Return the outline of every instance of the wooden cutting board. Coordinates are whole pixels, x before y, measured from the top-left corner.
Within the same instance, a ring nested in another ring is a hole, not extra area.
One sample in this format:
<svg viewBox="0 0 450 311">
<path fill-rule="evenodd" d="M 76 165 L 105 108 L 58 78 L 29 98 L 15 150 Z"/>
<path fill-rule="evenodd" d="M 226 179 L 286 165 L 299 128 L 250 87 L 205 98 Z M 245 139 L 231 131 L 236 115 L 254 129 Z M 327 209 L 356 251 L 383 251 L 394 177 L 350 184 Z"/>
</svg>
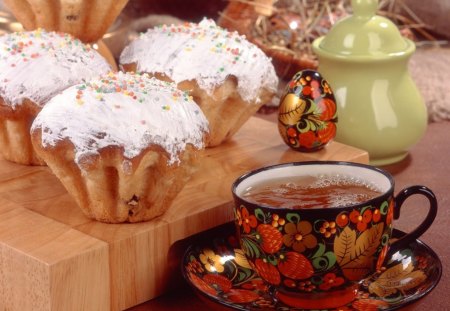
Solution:
<svg viewBox="0 0 450 311">
<path fill-rule="evenodd" d="M 232 220 L 231 185 L 234 179 L 248 170 L 267 165 L 295 161 L 320 160 L 343 160 L 364 163 L 368 163 L 368 156 L 366 152 L 335 142 L 330 143 L 324 150 L 312 153 L 302 153 L 289 149 L 280 139 L 275 123 L 253 117 L 240 130 L 232 140 L 218 147 L 206 150 L 197 173 L 179 195 L 164 215 L 149 222 L 134 224 L 105 224 L 87 219 L 60 183 L 47 167 L 32 167 L 19 165 L 0 159 L 0 310 L 122 310 L 151 299 L 167 291 L 172 285 L 173 275 L 179 271 L 180 250 L 176 250 L 177 242 Z"/>
</svg>

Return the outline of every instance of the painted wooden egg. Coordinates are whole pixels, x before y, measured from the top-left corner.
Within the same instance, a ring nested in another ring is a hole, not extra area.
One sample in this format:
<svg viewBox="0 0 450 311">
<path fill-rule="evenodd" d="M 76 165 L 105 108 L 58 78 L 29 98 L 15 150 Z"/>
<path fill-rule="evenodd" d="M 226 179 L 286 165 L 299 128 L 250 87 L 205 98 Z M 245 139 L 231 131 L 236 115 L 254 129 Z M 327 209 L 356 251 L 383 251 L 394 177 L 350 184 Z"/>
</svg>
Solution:
<svg viewBox="0 0 450 311">
<path fill-rule="evenodd" d="M 336 136 L 337 111 L 335 99 L 332 90 L 327 81 L 323 78 L 319 72 L 312 70 L 304 70 L 295 74 L 286 87 L 286 89 L 280 100 L 278 115 L 278 127 L 280 134 L 287 145 L 292 148 L 299 151 L 315 151 L 322 148 Z"/>
</svg>

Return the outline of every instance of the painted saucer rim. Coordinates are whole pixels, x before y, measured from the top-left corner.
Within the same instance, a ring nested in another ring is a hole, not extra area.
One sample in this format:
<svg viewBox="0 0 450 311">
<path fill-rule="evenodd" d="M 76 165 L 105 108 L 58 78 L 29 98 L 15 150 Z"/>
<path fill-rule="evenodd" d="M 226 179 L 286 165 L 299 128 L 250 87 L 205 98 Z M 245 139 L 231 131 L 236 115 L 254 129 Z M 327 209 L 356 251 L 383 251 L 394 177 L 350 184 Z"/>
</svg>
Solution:
<svg viewBox="0 0 450 311">
<path fill-rule="evenodd" d="M 212 240 L 216 237 L 224 236 L 229 234 L 227 229 L 232 230 L 230 223 L 225 225 L 231 227 L 223 230 L 222 230 L 214 234 L 213 238 L 208 241 L 202 241 L 199 243 L 192 244 L 187 247 L 182 257 L 180 266 L 182 275 L 184 279 L 188 284 L 190 288 L 194 290 L 198 294 L 205 298 L 210 302 L 235 310 L 246 311 L 251 311 L 251 309 L 234 304 L 230 304 L 223 300 L 209 294 L 201 290 L 192 283 L 187 275 L 184 263 L 187 255 L 196 247 L 203 247 L 210 246 Z M 438 269 L 437 274 L 435 279 L 426 290 L 418 294 L 411 295 L 409 299 L 400 304 L 391 306 L 382 311 L 393 311 L 411 304 L 421 299 L 430 293 L 439 283 L 443 272 L 442 263 L 436 252 L 428 245 L 419 239 L 417 239 L 409 245 L 416 244 L 428 252 L 435 261 Z M 400 237 L 406 234 L 406 233 L 398 229 L 394 229 L 391 237 Z M 302 310 L 300 309 L 291 308 L 294 310 Z"/>
</svg>

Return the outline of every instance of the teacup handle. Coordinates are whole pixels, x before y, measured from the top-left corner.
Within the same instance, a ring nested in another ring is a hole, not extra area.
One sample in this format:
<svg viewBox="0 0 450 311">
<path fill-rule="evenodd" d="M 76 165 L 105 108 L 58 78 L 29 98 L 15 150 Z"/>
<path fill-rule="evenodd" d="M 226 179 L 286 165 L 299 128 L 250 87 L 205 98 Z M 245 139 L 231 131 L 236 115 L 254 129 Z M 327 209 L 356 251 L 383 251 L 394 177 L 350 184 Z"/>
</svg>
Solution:
<svg viewBox="0 0 450 311">
<path fill-rule="evenodd" d="M 415 186 L 411 186 L 404 189 L 398 193 L 394 200 L 395 204 L 394 213 L 394 219 L 398 219 L 400 215 L 400 211 L 402 206 L 406 199 L 413 195 L 418 194 L 424 195 L 428 199 L 430 204 L 428 214 L 419 226 L 411 232 L 405 235 L 398 240 L 391 244 L 391 249 L 398 249 L 406 246 L 420 237 L 424 233 L 426 232 L 433 222 L 437 214 L 437 200 L 433 192 L 428 188 L 424 186 L 417 185 Z"/>
</svg>

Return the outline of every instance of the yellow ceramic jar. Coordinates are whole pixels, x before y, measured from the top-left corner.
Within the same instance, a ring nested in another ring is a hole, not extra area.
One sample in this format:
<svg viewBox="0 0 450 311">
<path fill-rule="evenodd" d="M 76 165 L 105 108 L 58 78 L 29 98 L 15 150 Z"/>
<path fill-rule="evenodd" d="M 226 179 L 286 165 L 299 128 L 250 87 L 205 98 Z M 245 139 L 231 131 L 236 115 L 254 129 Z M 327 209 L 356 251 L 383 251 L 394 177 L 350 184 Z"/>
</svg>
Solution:
<svg viewBox="0 0 450 311">
<path fill-rule="evenodd" d="M 338 108 L 339 121 L 335 140 L 368 151 L 371 165 L 385 165 L 401 161 L 408 153 L 409 148 L 420 140 L 426 130 L 427 122 L 427 112 L 422 98 L 415 84 L 409 75 L 407 66 L 410 56 L 415 52 L 415 46 L 412 41 L 403 37 L 395 25 L 389 20 L 376 14 L 378 0 L 352 0 L 353 14 L 337 22 L 327 35 L 313 41 L 313 48 L 319 59 L 319 71 L 329 83 L 334 91 Z"/>
</svg>

